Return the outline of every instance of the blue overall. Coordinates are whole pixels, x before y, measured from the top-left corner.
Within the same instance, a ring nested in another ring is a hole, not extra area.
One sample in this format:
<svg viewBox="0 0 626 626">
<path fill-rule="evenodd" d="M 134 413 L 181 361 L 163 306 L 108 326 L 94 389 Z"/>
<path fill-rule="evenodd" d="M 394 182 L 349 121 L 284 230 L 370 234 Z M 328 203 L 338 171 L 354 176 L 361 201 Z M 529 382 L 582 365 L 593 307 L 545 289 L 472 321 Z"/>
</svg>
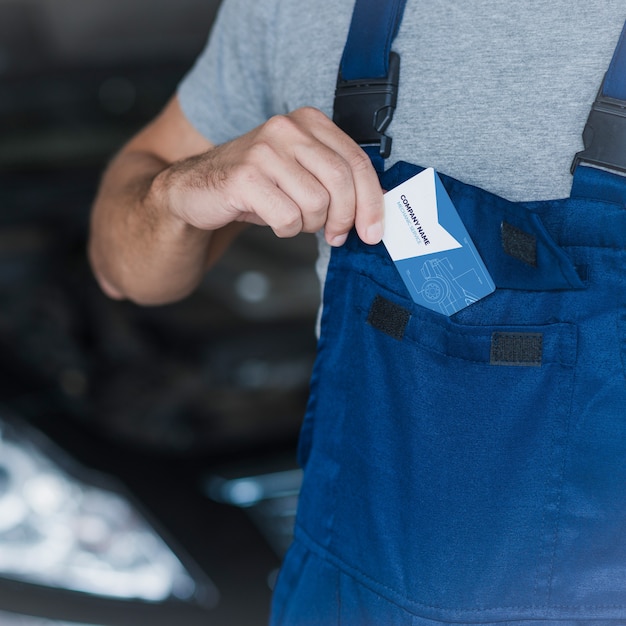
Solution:
<svg viewBox="0 0 626 626">
<path fill-rule="evenodd" d="M 497 291 L 449 318 L 414 304 L 383 245 L 365 246 L 353 232 L 344 246 L 333 250 L 326 282 L 317 361 L 313 372 L 310 402 L 301 433 L 300 459 L 305 469 L 294 542 L 280 575 L 273 603 L 272 625 L 408 626 L 480 624 L 586 625 L 626 624 L 626 177 L 583 164 L 576 166 L 570 198 L 518 204 L 442 175 L 443 183 L 496 283 Z M 388 190 L 422 169 L 402 161 L 381 175 L 381 185 Z"/>
</svg>

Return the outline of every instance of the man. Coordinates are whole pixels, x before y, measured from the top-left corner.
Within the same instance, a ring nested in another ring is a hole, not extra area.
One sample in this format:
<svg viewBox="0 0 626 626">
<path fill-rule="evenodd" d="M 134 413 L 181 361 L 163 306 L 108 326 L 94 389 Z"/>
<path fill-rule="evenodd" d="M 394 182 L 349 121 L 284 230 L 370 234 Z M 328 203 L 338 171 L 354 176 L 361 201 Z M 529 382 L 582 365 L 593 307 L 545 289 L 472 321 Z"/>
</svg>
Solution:
<svg viewBox="0 0 626 626">
<path fill-rule="evenodd" d="M 161 115 L 124 147 L 106 171 L 93 211 L 90 259 L 105 293 L 149 305 L 186 297 L 246 223 L 268 225 L 280 237 L 319 231 L 321 281 L 334 247 L 311 403 L 303 429 L 301 457 L 306 466 L 297 537 L 280 578 L 273 615 L 274 624 L 370 624 L 495 623 L 584 624 L 626 619 L 626 564 L 614 544 L 622 509 L 605 514 L 617 500 L 608 487 L 621 476 L 617 460 L 626 447 L 612 419 L 624 393 L 619 353 L 610 348 L 626 341 L 623 329 L 601 338 L 613 365 L 594 380 L 594 402 L 569 412 L 570 404 L 588 393 L 575 369 L 578 351 L 603 333 L 586 326 L 578 311 L 592 306 L 569 298 L 585 289 L 583 265 L 595 278 L 614 261 L 585 254 L 564 213 L 531 203 L 569 195 L 571 158 L 580 148 L 582 128 L 620 34 L 626 13 L 621 2 L 534 2 L 503 6 L 491 0 L 446 3 L 409 1 L 394 46 L 402 59 L 398 106 L 389 132 L 394 143 L 389 163 L 405 160 L 434 168 L 487 191 L 447 183 L 455 201 L 473 197 L 468 217 L 486 211 L 468 230 L 478 238 L 493 214 L 511 245 L 486 266 L 496 273 L 498 292 L 449 320 L 411 305 L 379 246 L 384 227 L 381 183 L 364 152 L 329 120 L 338 68 L 354 3 L 225 0 L 206 50 Z M 597 509 L 582 503 L 586 476 L 593 476 L 606 498 Z M 537 226 L 528 209 L 544 215 L 552 230 Z M 547 257 L 554 261 L 551 275 L 535 273 Z M 509 360 L 520 345 L 532 347 L 521 359 Z M 612 462 L 592 451 L 613 446 Z M 592 317 L 618 317 L 604 305 Z M 619 249 L 620 241 L 592 246 Z M 353 225 L 361 242 L 347 236 Z M 508 201 L 531 202 L 523 208 Z"/>
</svg>

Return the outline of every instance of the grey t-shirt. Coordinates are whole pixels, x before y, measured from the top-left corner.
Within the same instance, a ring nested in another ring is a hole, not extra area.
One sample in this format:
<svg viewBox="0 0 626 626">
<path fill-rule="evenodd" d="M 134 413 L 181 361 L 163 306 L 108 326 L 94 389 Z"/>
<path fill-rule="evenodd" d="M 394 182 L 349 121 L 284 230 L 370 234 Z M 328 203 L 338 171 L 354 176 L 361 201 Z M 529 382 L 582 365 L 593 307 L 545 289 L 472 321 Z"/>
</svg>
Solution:
<svg viewBox="0 0 626 626">
<path fill-rule="evenodd" d="M 444 4 L 430 0 L 408 0 L 400 30 L 392 48 L 401 54 L 402 65 L 398 107 L 388 132 L 393 138 L 393 151 L 387 165 L 401 159 L 434 169 L 512 200 L 536 200 L 568 196 L 571 183 L 569 168 L 573 155 L 582 148 L 581 134 L 589 110 L 612 55 L 626 16 L 624 0 L 529 0 L 519 3 L 505 3 L 495 0 L 450 0 Z M 182 109 L 193 125 L 213 143 L 223 143 L 253 128 L 275 114 L 285 113 L 305 105 L 315 106 L 331 116 L 336 76 L 352 13 L 353 0 L 224 0 L 205 50 L 178 88 Z M 323 278 L 329 252 L 321 238 L 319 270 Z"/>
</svg>

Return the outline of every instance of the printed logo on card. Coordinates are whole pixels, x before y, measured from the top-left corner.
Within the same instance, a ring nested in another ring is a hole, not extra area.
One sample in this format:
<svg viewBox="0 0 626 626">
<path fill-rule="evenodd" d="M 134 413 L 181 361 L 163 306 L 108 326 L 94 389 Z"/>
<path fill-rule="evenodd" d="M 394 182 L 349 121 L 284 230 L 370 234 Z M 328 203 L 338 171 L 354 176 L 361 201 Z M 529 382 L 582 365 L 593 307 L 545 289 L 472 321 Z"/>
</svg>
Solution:
<svg viewBox="0 0 626 626">
<path fill-rule="evenodd" d="M 435 171 L 430 167 L 385 194 L 385 233 L 383 241 L 414 301 L 423 306 L 449 316 L 493 292 L 495 286 L 442 183 Z"/>
</svg>

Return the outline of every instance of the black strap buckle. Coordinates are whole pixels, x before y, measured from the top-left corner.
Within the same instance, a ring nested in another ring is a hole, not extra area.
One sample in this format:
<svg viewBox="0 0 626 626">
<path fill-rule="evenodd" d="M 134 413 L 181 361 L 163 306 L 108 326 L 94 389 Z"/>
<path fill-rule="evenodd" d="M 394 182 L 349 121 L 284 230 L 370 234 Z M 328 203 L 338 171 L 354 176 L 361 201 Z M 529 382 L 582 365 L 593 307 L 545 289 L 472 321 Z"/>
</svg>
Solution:
<svg viewBox="0 0 626 626">
<path fill-rule="evenodd" d="M 622 172 L 626 172 L 626 101 L 604 96 L 601 88 L 593 104 L 583 131 L 583 137 L 584 149 L 575 155 L 571 168 L 572 174 L 581 161 L 597 166 Z"/>
<path fill-rule="evenodd" d="M 382 158 L 387 158 L 391 152 L 392 138 L 384 134 L 392 120 L 393 114 L 396 107 L 399 79 L 400 56 L 392 51 L 389 59 L 388 76 L 380 78 L 368 78 L 349 80 L 344 80 L 340 73 L 337 80 L 335 95 L 333 121 L 346 133 L 362 146 L 379 146 L 379 152 Z"/>
</svg>

